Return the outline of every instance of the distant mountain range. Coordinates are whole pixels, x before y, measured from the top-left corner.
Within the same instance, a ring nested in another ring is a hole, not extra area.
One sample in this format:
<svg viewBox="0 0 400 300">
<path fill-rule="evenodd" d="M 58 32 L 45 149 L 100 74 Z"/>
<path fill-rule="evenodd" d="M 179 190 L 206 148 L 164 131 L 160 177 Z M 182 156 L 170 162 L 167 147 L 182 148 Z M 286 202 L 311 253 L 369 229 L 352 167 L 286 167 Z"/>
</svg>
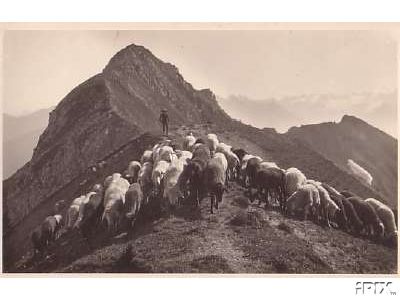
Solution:
<svg viewBox="0 0 400 300">
<path fill-rule="evenodd" d="M 353 160 L 372 175 L 373 179 L 372 184 L 375 190 L 381 192 L 392 206 L 396 206 L 397 200 L 397 140 L 380 130 L 370 125 L 361 119 L 351 116 L 345 115 L 339 123 L 330 122 L 312 125 L 306 125 L 299 127 L 293 127 L 286 133 L 289 137 L 298 141 L 332 161 L 343 170 L 349 172 L 347 164 L 348 159 Z"/>
<path fill-rule="evenodd" d="M 251 125 L 260 128 L 268 127 L 273 128 L 282 133 L 286 132 L 290 127 L 332 121 L 338 122 L 345 114 L 356 116 L 379 128 L 394 137 L 397 137 L 397 95 L 394 91 L 393 93 L 364 93 L 345 95 L 326 94 L 316 95 L 304 95 L 274 99 L 256 100 L 248 98 L 244 96 L 231 96 L 227 98 L 218 98 L 219 103 L 224 110 L 234 118 Z"/>
<path fill-rule="evenodd" d="M 47 126 L 50 112 L 53 108 L 47 108 L 49 109 L 44 109 L 22 116 L 14 116 L 7 114 L 3 114 L 3 178 L 7 178 L 13 174 L 16 170 L 20 168 L 32 158 L 33 150 L 37 144 L 40 135 Z"/>
</svg>

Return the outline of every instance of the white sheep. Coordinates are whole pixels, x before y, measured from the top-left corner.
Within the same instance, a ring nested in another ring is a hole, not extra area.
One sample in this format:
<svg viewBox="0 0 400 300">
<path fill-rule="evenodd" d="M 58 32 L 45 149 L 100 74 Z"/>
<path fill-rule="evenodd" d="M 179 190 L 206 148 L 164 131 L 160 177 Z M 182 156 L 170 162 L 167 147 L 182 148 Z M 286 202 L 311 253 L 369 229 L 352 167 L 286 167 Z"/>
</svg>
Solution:
<svg viewBox="0 0 400 300">
<path fill-rule="evenodd" d="M 155 165 L 152 172 L 152 181 L 153 187 L 155 194 L 157 194 L 161 192 L 161 182 L 163 178 L 163 177 L 167 170 L 170 163 L 164 160 L 159 160 Z"/>
<path fill-rule="evenodd" d="M 347 165 L 349 169 L 352 174 L 363 182 L 367 184 L 367 185 L 371 185 L 372 183 L 373 178 L 370 173 L 352 160 L 348 158 Z"/>
<path fill-rule="evenodd" d="M 138 175 L 141 168 L 141 163 L 137 161 L 131 161 L 130 163 L 129 161 L 128 167 L 126 173 L 126 177 L 133 183 L 137 181 Z"/>
<path fill-rule="evenodd" d="M 144 163 L 139 173 L 138 180 L 139 185 L 140 183 L 141 188 L 146 199 L 147 199 L 148 196 L 152 188 L 152 177 L 153 165 L 151 162 L 148 162 Z"/>
<path fill-rule="evenodd" d="M 295 168 L 290 168 L 286 170 L 285 175 L 285 188 L 287 195 L 288 196 L 292 195 L 300 186 L 305 184 L 306 180 L 305 176 L 299 169 Z"/>
<path fill-rule="evenodd" d="M 279 168 L 277 164 L 275 162 L 271 162 L 263 161 L 262 163 L 261 161 L 260 168 L 261 169 L 265 169 L 273 167 L 278 168 Z"/>
<path fill-rule="evenodd" d="M 81 204 L 82 204 L 86 197 L 85 195 L 81 195 L 81 196 L 74 199 L 72 203 L 68 209 L 66 217 L 66 222 L 67 228 L 72 228 L 78 218 Z"/>
<path fill-rule="evenodd" d="M 217 136 L 214 134 L 211 133 L 207 135 L 206 139 L 206 143 L 210 149 L 211 153 L 214 153 L 216 150 L 219 143 Z"/>
<path fill-rule="evenodd" d="M 310 184 L 306 184 L 301 186 L 287 199 L 286 206 L 287 212 L 290 216 L 298 212 L 302 212 L 305 220 L 307 219 L 310 212 L 314 213 L 319 205 L 319 194 L 315 186 Z"/>
<path fill-rule="evenodd" d="M 155 163 L 162 160 L 169 162 L 171 162 L 173 158 L 172 157 L 173 153 L 174 155 L 174 151 L 172 147 L 168 146 L 161 146 L 158 153 L 157 158 L 155 161 Z"/>
<path fill-rule="evenodd" d="M 228 167 L 228 162 L 225 155 L 223 154 L 224 153 L 218 152 L 214 154 L 213 158 L 219 161 L 223 167 L 225 173 L 226 171 L 227 173 Z"/>
<path fill-rule="evenodd" d="M 142 156 L 140 161 L 142 165 L 147 162 L 152 162 L 152 150 L 145 150 Z"/>
<path fill-rule="evenodd" d="M 336 203 L 332 200 L 327 190 L 318 182 L 317 181 L 314 185 L 318 190 L 320 198 L 320 206 L 319 213 L 323 221 L 324 220 L 325 220 L 328 227 L 331 227 L 330 220 L 334 218 L 335 215 L 340 209 Z"/>
<path fill-rule="evenodd" d="M 168 168 L 164 176 L 164 187 L 163 196 L 169 207 L 170 205 L 174 206 L 178 203 L 178 199 L 182 196 L 178 182 L 181 174 L 183 172 L 185 160 L 181 158 L 171 163 Z"/>
<path fill-rule="evenodd" d="M 191 132 L 190 134 L 185 137 L 183 143 L 183 150 L 190 151 L 192 151 L 195 143 L 196 139 Z"/>
<path fill-rule="evenodd" d="M 141 208 L 144 203 L 143 204 L 144 198 L 143 193 L 142 191 L 139 183 L 133 183 L 129 188 L 126 194 L 125 211 L 127 211 L 126 216 L 130 222 L 131 226 L 132 227 L 133 227 Z"/>
</svg>

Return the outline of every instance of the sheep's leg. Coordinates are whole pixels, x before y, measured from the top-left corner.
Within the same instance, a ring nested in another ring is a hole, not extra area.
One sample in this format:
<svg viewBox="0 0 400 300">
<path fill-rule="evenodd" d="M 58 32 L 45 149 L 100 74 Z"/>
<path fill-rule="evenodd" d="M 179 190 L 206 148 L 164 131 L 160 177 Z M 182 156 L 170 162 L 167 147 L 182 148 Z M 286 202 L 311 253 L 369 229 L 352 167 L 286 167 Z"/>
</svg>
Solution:
<svg viewBox="0 0 400 300">
<path fill-rule="evenodd" d="M 214 199 L 212 195 L 210 197 L 211 208 L 210 211 L 212 215 L 213 213 Z"/>
<path fill-rule="evenodd" d="M 267 187 L 265 190 L 264 200 L 265 202 L 265 208 L 266 210 L 269 206 L 269 202 L 268 198 L 270 191 Z"/>
<path fill-rule="evenodd" d="M 305 222 L 308 218 L 310 207 L 310 205 L 306 205 L 304 208 L 304 214 L 303 219 Z"/>
<path fill-rule="evenodd" d="M 218 198 L 217 200 L 215 195 L 213 197 L 215 200 L 214 199 L 216 206 L 217 211 L 219 208 L 219 203 Z"/>
</svg>

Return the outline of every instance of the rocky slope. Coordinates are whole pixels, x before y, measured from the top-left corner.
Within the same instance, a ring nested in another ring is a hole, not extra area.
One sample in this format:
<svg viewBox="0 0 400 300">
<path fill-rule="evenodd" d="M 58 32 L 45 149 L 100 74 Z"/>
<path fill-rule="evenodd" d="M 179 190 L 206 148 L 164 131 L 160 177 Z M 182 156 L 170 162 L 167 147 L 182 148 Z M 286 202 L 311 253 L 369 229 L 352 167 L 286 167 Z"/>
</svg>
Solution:
<svg viewBox="0 0 400 300">
<path fill-rule="evenodd" d="M 291 128 L 287 134 L 290 138 L 295 139 L 315 151 L 332 161 L 343 170 L 348 171 L 347 160 L 352 159 L 358 164 L 368 171 L 373 176 L 373 182 L 372 186 L 383 195 L 385 200 L 393 207 L 397 207 L 397 140 L 380 130 L 370 125 L 362 120 L 352 116 L 345 115 L 339 123 L 325 123 Z"/>
</svg>

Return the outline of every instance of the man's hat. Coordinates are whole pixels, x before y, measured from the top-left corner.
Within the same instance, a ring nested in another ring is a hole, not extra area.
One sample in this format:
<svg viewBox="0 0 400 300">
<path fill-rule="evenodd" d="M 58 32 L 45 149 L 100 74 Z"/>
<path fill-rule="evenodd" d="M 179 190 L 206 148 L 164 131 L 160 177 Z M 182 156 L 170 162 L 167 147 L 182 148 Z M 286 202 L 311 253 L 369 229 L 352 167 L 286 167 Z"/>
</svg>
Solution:
<svg viewBox="0 0 400 300">
<path fill-rule="evenodd" d="M 160 111 L 164 112 L 167 112 L 167 109 L 163 109 Z"/>
</svg>

